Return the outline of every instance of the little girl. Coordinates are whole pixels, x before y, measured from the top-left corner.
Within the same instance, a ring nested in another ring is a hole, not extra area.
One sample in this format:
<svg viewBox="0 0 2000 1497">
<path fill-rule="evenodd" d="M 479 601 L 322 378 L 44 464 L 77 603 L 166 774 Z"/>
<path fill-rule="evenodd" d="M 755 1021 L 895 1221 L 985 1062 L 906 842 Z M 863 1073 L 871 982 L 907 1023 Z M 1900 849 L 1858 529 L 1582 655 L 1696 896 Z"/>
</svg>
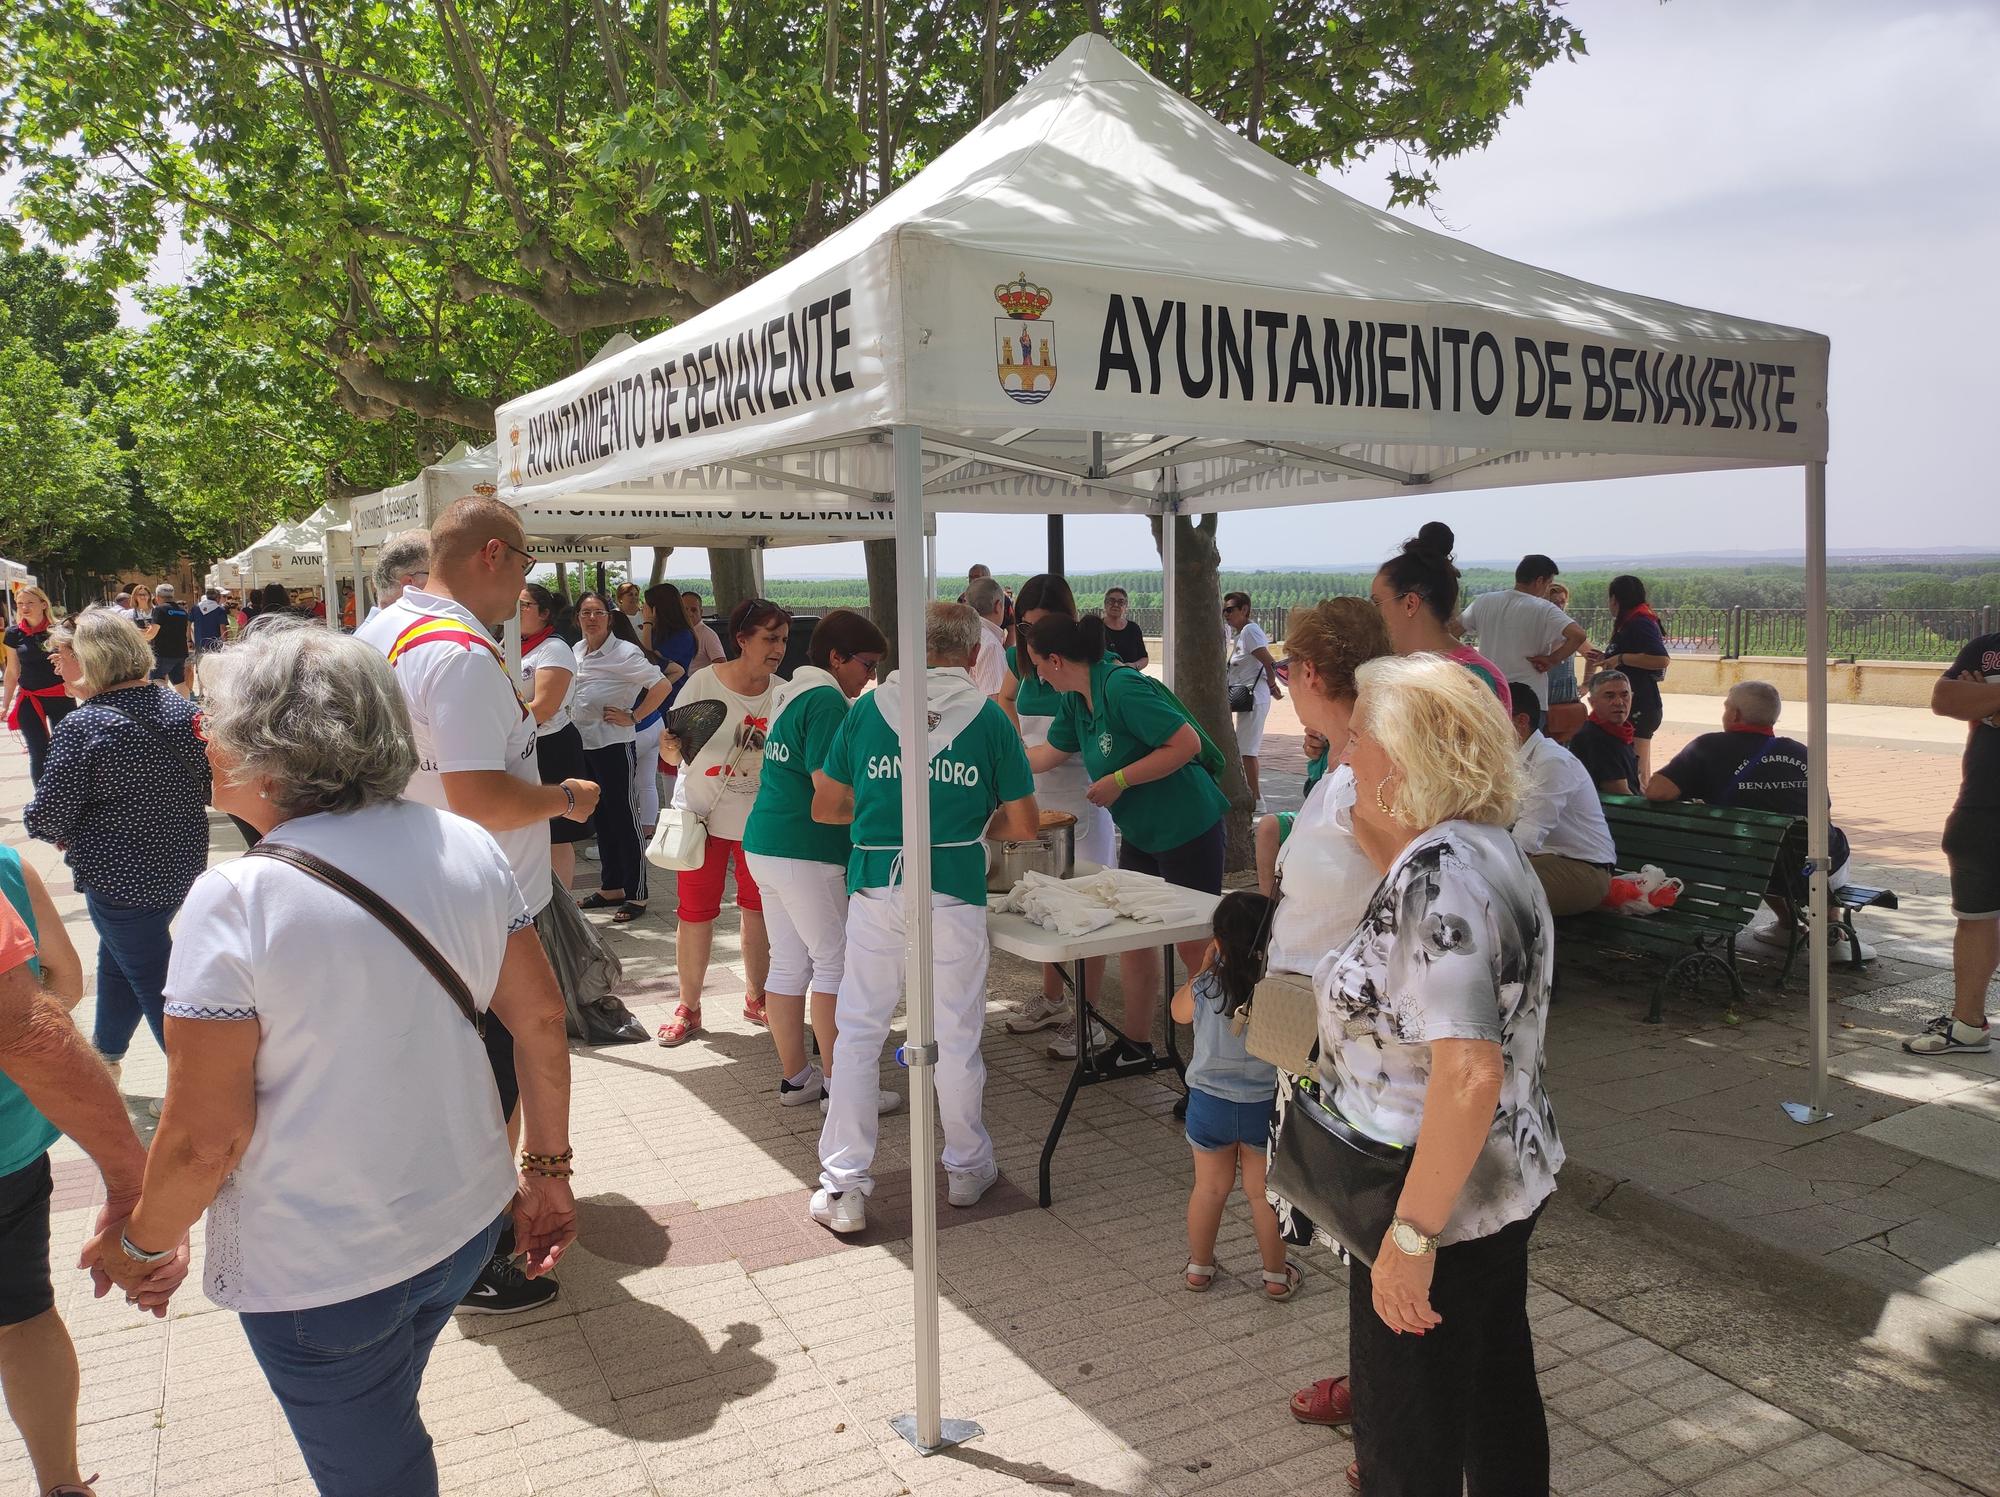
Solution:
<svg viewBox="0 0 2000 1497">
<path fill-rule="evenodd" d="M 1173 995 L 1172 1019 L 1193 1026 L 1193 1053 L 1185 1074 L 1188 1086 L 1185 1135 L 1193 1151 L 1195 1178 L 1187 1213 L 1189 1255 L 1184 1286 L 1194 1292 L 1208 1291 L 1218 1270 L 1212 1260 L 1223 1208 L 1236 1182 L 1239 1168 L 1264 1268 L 1262 1278 L 1268 1298 L 1290 1300 L 1301 1288 L 1301 1270 L 1285 1256 L 1277 1215 L 1265 1195 L 1267 1144 L 1275 1107 L 1277 1079 L 1275 1067 L 1248 1054 L 1238 1014 L 1249 999 L 1262 969 L 1258 949 L 1268 928 L 1272 901 L 1259 893 L 1238 892 L 1225 895 L 1217 906 L 1202 969 Z"/>
</svg>

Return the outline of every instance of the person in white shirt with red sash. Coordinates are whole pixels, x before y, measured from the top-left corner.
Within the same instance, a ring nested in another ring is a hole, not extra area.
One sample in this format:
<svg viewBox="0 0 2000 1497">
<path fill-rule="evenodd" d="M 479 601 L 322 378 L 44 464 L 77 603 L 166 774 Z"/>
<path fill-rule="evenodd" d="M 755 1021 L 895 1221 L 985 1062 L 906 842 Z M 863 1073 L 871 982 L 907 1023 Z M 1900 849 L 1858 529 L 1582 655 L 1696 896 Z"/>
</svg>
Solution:
<svg viewBox="0 0 2000 1497">
<path fill-rule="evenodd" d="M 405 797 L 466 817 L 491 833 L 508 859 L 530 913 L 539 915 L 554 895 L 547 821 L 558 814 L 587 821 L 598 801 L 598 785 L 578 778 L 543 786 L 535 759 L 536 725 L 491 631 L 517 610 L 521 587 L 533 563 L 517 513 L 497 499 L 474 495 L 455 502 L 432 528 L 428 586 L 412 586 L 357 630 L 357 637 L 386 656 L 409 708 L 420 763 Z M 558 1292 L 553 1278 L 528 1279 L 513 1262 L 513 1243 L 504 1235 L 493 1259 L 462 1303 L 464 1308 L 485 1313 L 511 1313 L 547 1303 Z M 489 1016 L 484 1035 L 504 1115 L 518 1129 L 512 1037 Z M 543 963 L 551 988 L 556 979 Z"/>
</svg>

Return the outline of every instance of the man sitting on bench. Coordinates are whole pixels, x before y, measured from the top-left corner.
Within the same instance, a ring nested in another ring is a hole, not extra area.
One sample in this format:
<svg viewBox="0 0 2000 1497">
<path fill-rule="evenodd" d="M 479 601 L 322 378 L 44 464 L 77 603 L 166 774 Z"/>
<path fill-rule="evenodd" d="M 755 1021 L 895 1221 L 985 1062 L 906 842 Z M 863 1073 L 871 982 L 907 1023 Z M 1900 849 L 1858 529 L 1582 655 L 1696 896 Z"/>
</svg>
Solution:
<svg viewBox="0 0 2000 1497">
<path fill-rule="evenodd" d="M 1641 789 L 1637 756 L 1633 746 L 1636 730 L 1631 720 L 1633 695 L 1630 678 L 1619 670 L 1599 672 L 1588 684 L 1590 718 L 1574 733 L 1566 747 L 1583 765 L 1600 794 L 1638 795 Z"/>
<path fill-rule="evenodd" d="M 1779 691 L 1767 682 L 1749 681 L 1733 686 L 1723 701 L 1722 731 L 1699 735 L 1646 783 L 1645 796 L 1654 801 L 1692 800 L 1805 818 L 1808 814 L 1808 749 L 1803 743 L 1774 734 L 1783 703 Z M 1765 898 L 1779 919 L 1751 930 L 1753 938 L 1784 949 L 1790 947 L 1797 918 L 1789 893 L 1804 886 L 1804 829 L 1802 824 L 1788 837 L 1781 858 L 1793 865 L 1775 870 Z M 1829 827 L 1829 889 L 1840 888 L 1848 882 L 1849 843 L 1841 828 Z M 1836 925 L 1829 939 L 1845 941 L 1845 933 Z"/>
<path fill-rule="evenodd" d="M 1615 857 L 1615 846 L 1598 792 L 1582 762 L 1542 733 L 1544 709 L 1534 686 L 1515 680 L 1510 683 L 1514 724 L 1525 785 L 1512 835 L 1530 861 L 1555 916 L 1573 915 L 1599 907 L 1608 895 Z"/>
</svg>

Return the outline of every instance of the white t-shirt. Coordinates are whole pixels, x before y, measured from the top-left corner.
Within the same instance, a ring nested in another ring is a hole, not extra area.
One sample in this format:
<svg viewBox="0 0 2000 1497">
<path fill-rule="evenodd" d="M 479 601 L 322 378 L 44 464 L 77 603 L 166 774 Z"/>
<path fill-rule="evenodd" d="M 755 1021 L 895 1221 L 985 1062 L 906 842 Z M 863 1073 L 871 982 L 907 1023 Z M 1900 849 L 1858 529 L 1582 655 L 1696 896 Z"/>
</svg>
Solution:
<svg viewBox="0 0 2000 1497">
<path fill-rule="evenodd" d="M 1005 633 L 985 619 L 980 618 L 981 638 L 979 655 L 970 672 L 975 685 L 988 697 L 997 697 L 1005 686 L 1007 673 Z"/>
<path fill-rule="evenodd" d="M 1551 854 L 1594 864 L 1613 865 L 1617 855 L 1598 791 L 1587 767 L 1565 748 L 1536 731 L 1521 748 L 1520 755 L 1527 784 L 1512 835 L 1526 854 Z"/>
<path fill-rule="evenodd" d="M 1255 698 L 1260 701 L 1269 700 L 1269 678 L 1263 661 L 1257 658 L 1254 651 L 1270 647 L 1269 637 L 1255 621 L 1248 621 L 1230 637 L 1230 650 L 1226 675 L 1227 684 L 1232 687 L 1253 686 Z"/>
<path fill-rule="evenodd" d="M 394 1285 L 449 1256 L 498 1215 L 516 1188 L 511 1153 L 485 1048 L 455 1003 L 392 933 L 365 909 L 296 869 L 253 856 L 214 866 L 195 883 L 182 910 L 165 985 L 167 1015 L 180 1019 L 255 1022 L 261 1030 L 255 1062 L 255 1124 L 246 1152 L 207 1212 L 206 1292 L 217 1305 L 248 1312 L 297 1310 L 338 1303 Z M 276 827 L 264 841 L 308 850 L 363 881 L 409 919 L 455 968 L 483 1010 L 494 993 L 508 936 L 532 921 L 495 839 L 470 821 L 409 801 L 394 801 L 351 813 L 310 815 Z"/>
<path fill-rule="evenodd" d="M 1351 938 L 1381 878 L 1353 835 L 1352 818 L 1357 786 L 1351 767 L 1341 763 L 1324 775 L 1304 804 L 1277 856 L 1282 894 L 1273 918 L 1267 958 L 1269 970 L 1310 975 L 1330 952 L 1340 949 Z"/>
<path fill-rule="evenodd" d="M 412 587 L 356 632 L 356 637 L 387 656 L 405 632 L 429 619 L 455 622 L 466 637 L 415 644 L 391 663 L 412 717 L 419 766 L 405 793 L 409 798 L 448 811 L 442 776 L 448 773 L 502 770 L 539 789 L 540 779 L 535 753 L 536 725 L 496 647 L 484 648 L 478 641 L 491 642 L 491 633 L 459 603 Z M 514 870 L 529 910 L 539 913 L 553 896 L 548 825 L 539 819 L 517 828 L 491 832 Z"/>
<path fill-rule="evenodd" d="M 779 681 L 774 676 L 763 694 L 750 698 L 731 691 L 720 682 L 712 667 L 701 667 L 689 677 L 675 701 L 676 710 L 700 701 L 721 701 L 729 710 L 729 716 L 691 762 L 682 764 L 675 778 L 672 806 L 704 816 L 710 836 L 740 843 L 757 796 L 765 746 L 771 722 L 771 703 Z"/>
<path fill-rule="evenodd" d="M 535 694 L 537 673 L 543 669 L 559 670 L 568 673 L 569 679 L 562 703 L 555 713 L 537 728 L 537 736 L 549 736 L 572 723 L 571 711 L 577 687 L 577 656 L 571 646 L 559 636 L 552 634 L 521 658 L 521 692 L 531 703 Z"/>
<path fill-rule="evenodd" d="M 630 709 L 641 694 L 665 678 L 660 668 L 635 644 L 609 636 L 602 645 L 593 650 L 581 641 L 574 651 L 577 672 L 575 690 L 569 706 L 586 748 L 599 748 L 635 741 L 635 729 L 631 724 L 619 725 L 605 722 L 603 713 L 609 708 Z"/>
<path fill-rule="evenodd" d="M 1545 706 L 1548 699 L 1548 672 L 1535 670 L 1529 663 L 1529 656 L 1543 655 L 1559 645 L 1572 620 L 1561 608 L 1546 599 L 1513 590 L 1480 595 L 1462 610 L 1462 621 L 1476 634 L 1479 653 L 1498 667 L 1507 682 L 1519 681 L 1532 686 Z"/>
</svg>

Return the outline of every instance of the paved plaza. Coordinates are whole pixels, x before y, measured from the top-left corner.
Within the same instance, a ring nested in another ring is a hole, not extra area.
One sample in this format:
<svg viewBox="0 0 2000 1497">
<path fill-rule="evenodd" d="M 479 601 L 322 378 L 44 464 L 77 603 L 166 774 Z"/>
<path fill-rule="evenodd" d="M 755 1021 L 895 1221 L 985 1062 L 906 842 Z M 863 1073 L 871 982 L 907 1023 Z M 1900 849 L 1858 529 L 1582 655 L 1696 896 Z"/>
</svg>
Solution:
<svg viewBox="0 0 2000 1497">
<path fill-rule="evenodd" d="M 912 1404 L 907 1118 L 887 1121 L 867 1233 L 838 1240 L 806 1219 L 820 1114 L 778 1107 L 769 1039 L 742 1019 L 733 916 L 724 916 L 701 1039 L 671 1053 L 649 1044 L 576 1053 L 574 1126 L 582 1231 L 549 1309 L 505 1320 L 460 1319 L 438 1345 L 423 1397 L 448 1492 L 897 1497 L 1022 1491 L 1100 1494 L 1341 1492 L 1347 1440 L 1289 1418 L 1291 1390 L 1345 1366 L 1346 1291 L 1338 1264 L 1310 1254 L 1306 1293 L 1288 1305 L 1263 1302 L 1249 1223 L 1238 1202 L 1225 1217 L 1215 1292 L 1181 1291 L 1189 1160 L 1167 1084 L 1139 1079 L 1083 1091 L 1055 1161 L 1053 1208 L 1034 1206 L 1035 1165 L 1067 1073 L 1000 1021 L 1038 979 L 1023 964 L 997 957 L 989 999 L 987 1112 L 1005 1179 L 975 1210 L 939 1207 L 945 1411 L 987 1431 L 960 1451 L 919 1459 L 886 1425 Z M 1675 1000 L 1662 1027 L 1642 1025 L 1646 972 L 1604 957 L 1569 970 L 1550 1027 L 1550 1088 L 1572 1161 L 1536 1241 L 1534 1315 L 1562 1495 L 2000 1492 L 2000 1055 L 1914 1062 L 1895 1046 L 1902 1031 L 1939 1010 L 1946 924 L 1935 835 L 1956 784 L 1956 756 L 1922 713 L 1844 722 L 1836 710 L 1834 796 L 1866 880 L 1905 892 L 1901 913 L 1863 921 L 1881 955 L 1866 976 L 1837 975 L 1832 1120 L 1802 1129 L 1777 1110 L 1806 1086 L 1803 979 L 1778 996 L 1763 966 L 1746 1004 Z M 236 1324 L 189 1285 L 163 1324 L 91 1296 L 70 1262 L 92 1216 L 95 1174 L 67 1142 L 56 1151 L 58 1295 L 84 1361 L 82 1458 L 105 1496 L 309 1492 L 302 1464 Z M 651 1030 L 676 1002 L 671 898 L 658 897 L 649 918 L 611 937 L 626 962 L 625 996 Z M 90 968 L 93 934 L 54 850 L 27 843 L 12 810 L 0 830 L 43 870 Z M 1296 798 L 1297 727 L 1287 713 L 1272 726 L 1270 799 Z M 142 1038 L 124 1073 L 139 1126 L 165 1065 Z M 1672 697 L 1658 760 L 1712 717 L 1712 702 Z M 19 1447 L 0 1441 L 0 1493 L 30 1489 Z M 0 804 L 18 808 L 28 792 L 23 759 L 0 762 Z M 237 835 L 218 819 L 211 855 L 235 856 Z"/>
</svg>

